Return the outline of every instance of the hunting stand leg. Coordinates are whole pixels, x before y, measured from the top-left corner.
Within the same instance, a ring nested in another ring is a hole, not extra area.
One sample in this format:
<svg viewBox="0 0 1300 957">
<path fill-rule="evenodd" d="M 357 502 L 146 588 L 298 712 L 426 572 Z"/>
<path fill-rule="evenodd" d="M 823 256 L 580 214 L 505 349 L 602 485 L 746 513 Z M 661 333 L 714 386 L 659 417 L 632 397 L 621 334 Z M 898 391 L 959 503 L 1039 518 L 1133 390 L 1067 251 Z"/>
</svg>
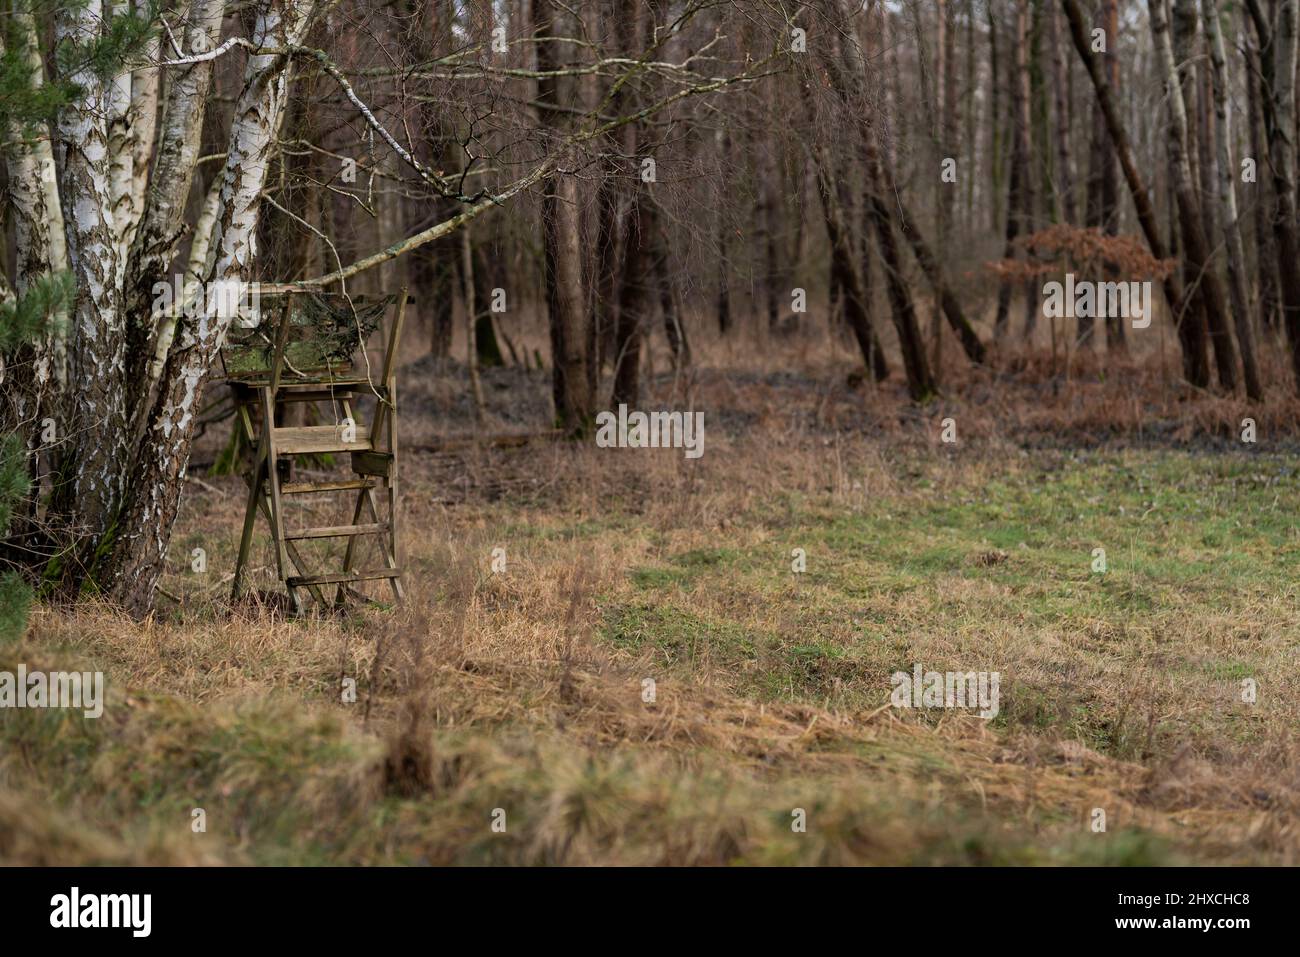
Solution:
<svg viewBox="0 0 1300 957">
<path fill-rule="evenodd" d="M 249 471 L 245 478 L 249 488 L 246 511 L 231 593 L 231 602 L 240 600 L 245 570 L 249 558 L 257 511 L 263 491 L 262 484 L 268 449 L 269 436 L 265 432 L 260 439 L 255 435 L 247 401 L 247 395 L 237 388 L 236 397 L 239 402 L 238 420 L 248 446 L 255 449 Z"/>
</svg>

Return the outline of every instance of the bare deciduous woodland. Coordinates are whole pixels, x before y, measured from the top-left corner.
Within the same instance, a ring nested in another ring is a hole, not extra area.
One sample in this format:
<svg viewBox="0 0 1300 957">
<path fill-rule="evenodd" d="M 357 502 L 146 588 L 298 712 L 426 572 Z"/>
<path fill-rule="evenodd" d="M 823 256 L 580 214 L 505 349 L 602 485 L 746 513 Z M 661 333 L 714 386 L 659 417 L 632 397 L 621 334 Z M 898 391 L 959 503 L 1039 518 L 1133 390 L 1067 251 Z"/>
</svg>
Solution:
<svg viewBox="0 0 1300 957">
<path fill-rule="evenodd" d="M 0 0 L 2 451 L 0 673 L 24 667 L 104 673 L 104 719 L 51 709 L 0 711 L 0 863 L 1076 864 L 1300 864 L 1296 582 L 1300 381 L 1300 217 L 1297 211 L 1297 0 Z M 977 703 L 921 693 L 929 673 L 993 677 Z M 628 424 L 640 412 L 657 424 L 654 443 Z"/>
</svg>

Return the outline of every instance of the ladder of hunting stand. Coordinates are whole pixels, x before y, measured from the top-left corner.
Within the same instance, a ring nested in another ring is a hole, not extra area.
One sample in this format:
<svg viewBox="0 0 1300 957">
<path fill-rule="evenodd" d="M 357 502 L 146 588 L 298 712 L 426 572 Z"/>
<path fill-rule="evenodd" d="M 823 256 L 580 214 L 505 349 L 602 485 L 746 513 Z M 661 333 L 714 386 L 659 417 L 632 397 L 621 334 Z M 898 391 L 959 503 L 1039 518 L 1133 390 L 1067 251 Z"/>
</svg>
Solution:
<svg viewBox="0 0 1300 957">
<path fill-rule="evenodd" d="M 353 582 L 387 580 L 396 601 L 404 600 L 398 545 L 398 474 L 395 361 L 407 304 L 406 290 L 397 297 L 367 300 L 294 291 L 283 292 L 283 305 L 264 310 L 261 332 L 223 346 L 223 361 L 237 403 L 238 429 L 253 455 L 244 472 L 249 491 L 231 598 L 237 601 L 242 592 L 258 511 L 266 518 L 274 540 L 278 576 L 285 584 L 295 614 L 303 612 L 303 590 L 322 605 L 342 605 Z M 287 529 L 284 502 L 290 496 L 356 491 L 350 524 Z M 371 377 L 364 352 L 366 332 L 357 318 L 354 332 L 347 325 L 362 307 L 381 321 L 394 299 L 398 308 L 385 340 L 381 374 L 377 380 Z M 294 481 L 293 456 L 349 454 L 352 476 L 325 481 Z M 313 575 L 297 542 L 337 538 L 348 539 L 341 571 Z M 277 426 L 277 412 L 294 403 L 326 403 L 343 417 L 333 425 Z M 382 568 L 357 569 L 359 537 L 375 536 Z M 375 398 L 374 418 L 368 427 L 357 424 L 354 401 L 367 395 Z M 305 307 L 309 305 L 333 320 L 334 331 L 323 336 Z M 365 369 L 354 369 L 353 349 L 360 353 Z M 381 517 L 378 497 L 387 498 L 386 517 Z M 332 602 L 327 601 L 324 588 L 337 586 Z M 265 335 L 273 330 L 273 344 Z"/>
</svg>

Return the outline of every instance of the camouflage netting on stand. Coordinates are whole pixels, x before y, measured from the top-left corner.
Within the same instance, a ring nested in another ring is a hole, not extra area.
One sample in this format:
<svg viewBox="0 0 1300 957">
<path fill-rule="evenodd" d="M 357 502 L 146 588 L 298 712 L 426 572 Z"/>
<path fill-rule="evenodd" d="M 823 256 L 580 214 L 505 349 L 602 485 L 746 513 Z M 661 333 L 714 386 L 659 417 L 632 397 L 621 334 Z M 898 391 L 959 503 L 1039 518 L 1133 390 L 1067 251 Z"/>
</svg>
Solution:
<svg viewBox="0 0 1300 957">
<path fill-rule="evenodd" d="M 277 332 L 285 318 L 286 309 L 292 302 L 291 325 L 286 342 L 281 378 L 287 383 L 297 379 L 326 379 L 350 372 L 355 356 L 378 327 L 387 308 L 396 300 L 396 296 L 368 297 L 306 292 L 264 294 L 260 296 L 251 321 L 238 319 L 232 324 L 221 352 L 227 378 L 244 380 L 264 377 L 269 373 L 274 355 Z"/>
</svg>

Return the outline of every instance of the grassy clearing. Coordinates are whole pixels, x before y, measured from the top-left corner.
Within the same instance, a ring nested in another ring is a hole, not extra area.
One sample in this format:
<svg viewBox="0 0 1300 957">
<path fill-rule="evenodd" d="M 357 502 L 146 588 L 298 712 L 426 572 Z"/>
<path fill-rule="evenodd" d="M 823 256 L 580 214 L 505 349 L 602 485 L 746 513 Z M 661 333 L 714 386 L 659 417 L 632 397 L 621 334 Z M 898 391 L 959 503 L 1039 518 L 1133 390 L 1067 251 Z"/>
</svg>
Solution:
<svg viewBox="0 0 1300 957">
<path fill-rule="evenodd" d="M 817 703 L 830 708 L 868 708 L 884 700 L 889 674 L 918 662 L 938 670 L 998 670 L 1003 676 L 1004 707 L 995 728 L 1064 731 L 1103 753 L 1126 759 L 1150 757 L 1156 744 L 1148 734 L 1205 747 L 1221 740 L 1257 744 L 1295 713 L 1295 569 L 1300 545 L 1291 510 L 1296 502 L 1294 467 L 1288 458 L 1131 453 L 1111 456 L 1052 454 L 1013 463 L 993 479 L 950 464 L 918 479 L 909 493 L 864 497 L 853 510 L 800 495 L 751 516 L 762 539 L 743 549 L 684 549 L 631 572 L 632 600 L 607 603 L 603 633 L 613 643 L 652 650 L 668 667 L 695 669 L 704 655 L 744 694 Z M 1269 686 L 1269 703 L 1240 703 L 1240 683 L 1249 677 Z M 807 554 L 807 573 L 796 576 L 788 568 L 794 548 Z M 1093 571 L 1097 548 L 1105 549 L 1106 572 Z"/>
<path fill-rule="evenodd" d="M 244 497 L 237 479 L 211 479 L 188 499 L 167 589 L 183 601 L 141 626 L 93 604 L 39 610 L 26 639 L 0 651 L 0 667 L 103 669 L 110 691 L 104 719 L 90 722 L 61 711 L 0 714 L 0 860 L 10 863 L 865 863 L 880 864 L 1300 862 L 1297 558 L 1295 459 L 1280 454 L 1165 450 L 1027 451 L 999 440 L 936 448 L 921 421 L 891 439 L 761 426 L 710 438 L 710 453 L 694 464 L 667 453 L 551 447 L 467 454 L 454 461 L 414 453 L 404 471 L 411 602 L 398 612 L 368 607 L 344 617 L 288 621 L 269 597 L 231 610 L 223 599 Z M 963 711 L 889 709 L 890 675 L 920 662 L 926 669 L 1000 672 L 1001 712 L 989 723 Z M 207 574 L 189 572 L 188 554 L 206 549 Z M 492 548 L 507 549 L 507 572 L 489 572 Z M 1107 832 L 1089 830 L 1093 808 L 1106 809 Z M 1258 682 L 1257 703 L 1241 701 L 1242 680 Z M 807 833 L 791 831 L 793 809 L 807 812 Z M 805 550 L 807 572 L 791 572 L 792 550 Z M 1093 572 L 1093 549 L 1105 548 L 1107 572 Z M 206 811 L 207 832 L 191 830 L 194 808 Z M 490 828 L 496 808 L 505 811 L 505 833 Z"/>
</svg>

